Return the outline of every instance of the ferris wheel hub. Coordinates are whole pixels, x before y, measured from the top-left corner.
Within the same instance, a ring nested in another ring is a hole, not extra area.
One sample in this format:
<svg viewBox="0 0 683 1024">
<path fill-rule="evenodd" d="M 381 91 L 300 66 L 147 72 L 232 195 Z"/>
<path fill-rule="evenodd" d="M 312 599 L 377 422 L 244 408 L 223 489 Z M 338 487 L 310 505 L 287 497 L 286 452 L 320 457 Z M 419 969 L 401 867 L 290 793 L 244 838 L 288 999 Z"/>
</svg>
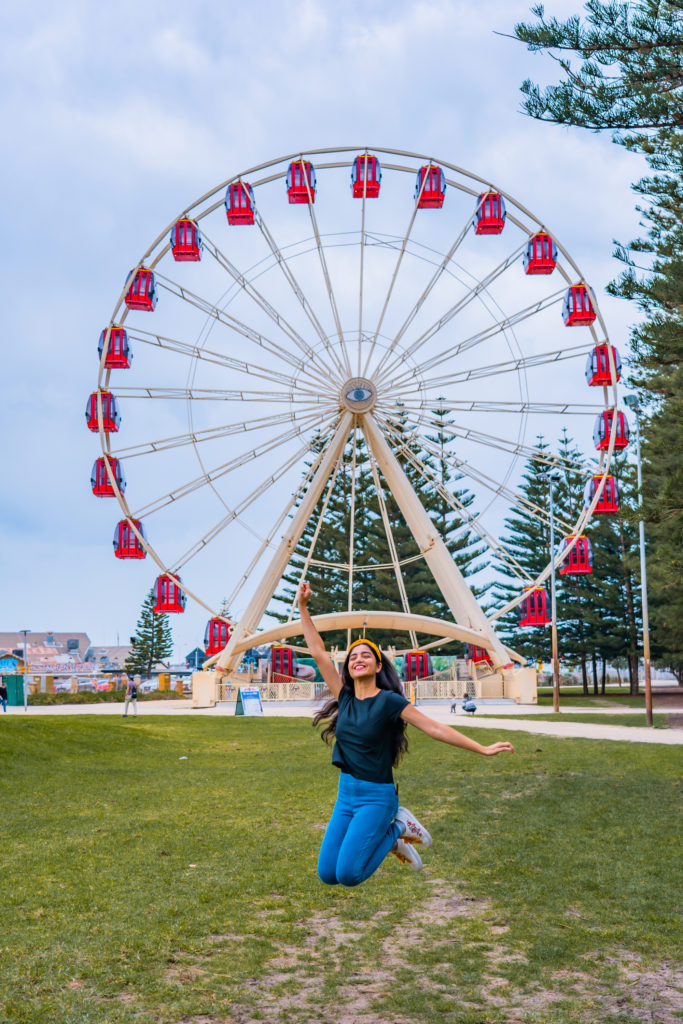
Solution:
<svg viewBox="0 0 683 1024">
<path fill-rule="evenodd" d="M 377 389 L 371 381 L 362 377 L 355 377 L 346 381 L 341 390 L 340 397 L 341 404 L 344 408 L 353 413 L 361 413 L 369 411 L 375 406 L 377 399 Z"/>
</svg>

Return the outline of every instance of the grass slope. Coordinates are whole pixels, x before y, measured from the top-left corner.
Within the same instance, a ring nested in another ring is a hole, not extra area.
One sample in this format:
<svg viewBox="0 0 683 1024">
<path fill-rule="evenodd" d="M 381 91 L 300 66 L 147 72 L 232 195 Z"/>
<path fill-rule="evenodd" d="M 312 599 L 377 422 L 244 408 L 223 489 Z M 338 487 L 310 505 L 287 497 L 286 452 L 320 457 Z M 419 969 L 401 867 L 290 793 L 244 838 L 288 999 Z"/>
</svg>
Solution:
<svg viewBox="0 0 683 1024">
<path fill-rule="evenodd" d="M 679 788 L 677 749 L 517 735 L 515 755 L 485 758 L 454 751 L 411 731 L 411 752 L 401 773 L 401 801 L 416 811 L 435 837 L 419 876 L 390 857 L 370 881 L 355 891 L 324 887 L 316 878 L 317 849 L 334 799 L 337 773 L 307 720 L 141 717 L 134 721 L 85 717 L 2 720 L 0 755 L 3 840 L 0 973 L 0 1021 L 17 1024 L 248 1024 L 252 1022 L 445 1022 L 451 1024 L 642 1022 L 674 1021 L 676 996 L 670 994 L 680 935 L 673 908 L 680 875 L 675 851 Z M 495 735 L 476 730 L 476 739 L 490 742 Z"/>
</svg>

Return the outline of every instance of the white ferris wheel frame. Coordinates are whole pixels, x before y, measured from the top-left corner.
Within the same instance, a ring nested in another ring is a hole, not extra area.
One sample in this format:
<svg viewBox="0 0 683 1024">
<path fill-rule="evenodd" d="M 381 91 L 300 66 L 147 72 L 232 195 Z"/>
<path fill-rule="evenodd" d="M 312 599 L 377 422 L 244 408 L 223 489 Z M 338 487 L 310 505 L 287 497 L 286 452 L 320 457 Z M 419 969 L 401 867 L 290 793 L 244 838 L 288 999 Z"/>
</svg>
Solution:
<svg viewBox="0 0 683 1024">
<path fill-rule="evenodd" d="M 426 387 L 411 371 L 400 372 L 401 361 L 408 359 L 414 368 L 414 357 L 427 336 L 433 337 L 466 303 L 485 291 L 489 283 L 522 255 L 520 246 L 405 350 L 397 347 L 470 228 L 471 220 L 463 228 L 374 369 L 375 403 L 368 410 L 345 402 L 339 390 L 354 382 L 365 381 L 415 219 L 424 179 L 404 238 L 364 366 L 360 342 L 369 340 L 363 335 L 363 263 L 366 234 L 366 194 L 361 197 L 359 323 L 353 332 L 358 335 L 358 361 L 354 370 L 343 330 L 308 181 L 309 203 L 307 205 L 335 326 L 337 346 L 322 326 L 254 202 L 255 221 L 318 338 L 313 345 L 274 308 L 246 275 L 203 233 L 204 246 L 238 288 L 244 289 L 302 354 L 302 358 L 155 270 L 170 250 L 169 233 L 178 220 L 188 218 L 198 223 L 222 206 L 224 193 L 230 184 L 247 180 L 255 192 L 259 187 L 285 177 L 290 161 L 311 159 L 317 172 L 349 166 L 349 154 L 382 157 L 382 169 L 415 174 L 417 168 L 385 159 L 435 164 L 445 170 L 447 185 L 478 199 L 482 192 L 497 191 L 507 203 L 507 219 L 529 236 L 540 231 L 549 232 L 565 263 L 557 262 L 556 269 L 569 287 L 578 281 L 587 287 L 597 318 L 590 326 L 591 342 L 450 375 L 459 381 L 523 369 L 589 352 L 596 345 L 606 343 L 612 384 L 603 386 L 604 409 L 618 407 L 617 371 L 605 324 L 595 295 L 575 262 L 546 224 L 499 186 L 441 158 L 382 147 L 335 147 L 300 151 L 254 166 L 223 181 L 174 217 L 145 252 L 136 267 L 155 271 L 163 287 L 209 316 L 224 323 L 305 378 L 297 383 L 320 413 L 281 416 L 295 425 L 269 445 L 273 447 L 324 422 L 331 435 L 240 580 L 241 587 L 269 549 L 274 553 L 226 648 L 208 662 L 229 673 L 238 666 L 243 651 L 256 644 L 302 632 L 291 610 L 288 622 L 257 634 L 257 629 L 308 522 L 328 486 L 313 543 L 303 567 L 303 577 L 313 558 L 313 549 L 343 452 L 351 435 L 365 438 L 403 612 L 362 611 L 352 609 L 351 586 L 354 573 L 352 524 L 350 535 L 348 606 L 347 612 L 315 617 L 320 629 L 370 627 L 406 629 L 415 647 L 416 631 L 465 641 L 487 648 L 497 670 L 512 660 L 525 661 L 500 642 L 493 623 L 524 600 L 524 592 L 488 616 L 483 612 L 418 498 L 397 457 L 398 452 L 423 476 L 484 540 L 493 553 L 514 562 L 501 543 L 470 517 L 455 496 L 431 476 L 429 467 L 404 445 L 402 449 L 386 409 L 383 413 L 378 395 L 384 383 L 409 404 L 414 401 L 416 421 L 427 428 L 435 425 L 419 413 L 423 406 L 409 396 Z M 385 503 L 376 469 L 380 469 L 447 604 L 455 622 L 411 614 L 400 570 L 402 564 L 387 521 Z M 102 394 L 110 390 L 111 369 L 105 366 L 110 329 L 125 325 L 127 280 L 112 312 L 100 358 L 96 400 L 98 433 L 109 481 L 131 530 L 161 571 L 176 577 L 181 559 L 169 566 L 133 522 L 159 503 L 132 511 L 113 473 L 109 459 L 191 442 L 197 451 L 195 433 L 113 452 L 110 434 L 104 430 Z M 574 538 L 554 559 L 556 568 L 568 556 L 577 538 L 583 532 L 602 494 L 615 446 L 618 416 L 613 416 L 607 448 L 600 451 L 594 476 L 601 476 L 590 504 L 582 509 L 575 524 L 566 524 Z M 244 371 L 247 363 L 218 352 L 139 329 L 140 341 Z M 557 301 L 561 290 L 457 345 L 458 352 L 480 342 L 482 337 L 513 326 Z M 517 456 L 534 450 L 511 440 L 460 427 L 452 435 L 469 437 Z M 520 498 L 494 479 L 453 457 L 450 467 L 465 471 L 486 487 L 519 503 Z M 552 403 L 509 403 L 513 412 L 571 412 L 572 407 Z M 252 376 L 291 387 L 292 377 L 268 367 L 247 369 Z M 158 389 L 154 397 L 186 398 L 189 403 L 207 396 L 200 389 Z M 239 390 L 243 402 L 267 395 L 269 400 L 285 402 L 293 396 L 285 390 L 281 393 Z M 552 571 L 552 562 L 534 579 L 521 570 L 524 587 L 541 586 Z M 218 613 L 182 581 L 181 589 L 214 617 Z M 233 510 L 218 524 L 214 536 L 241 513 Z M 186 487 L 214 485 L 209 473 Z M 527 503 L 530 514 L 548 517 L 545 510 Z M 289 466 L 311 451 L 305 442 Z M 275 536 L 290 516 L 291 522 L 278 543 Z M 458 410 L 470 404 L 481 409 L 485 403 L 454 402 Z M 135 398 L 153 389 L 126 389 Z M 315 372 L 307 371 L 304 359 L 315 360 Z M 222 437 L 221 428 L 197 433 Z M 257 490 L 256 497 L 267 492 L 269 480 Z M 238 429 L 238 424 L 224 429 L 225 436 Z M 561 460 L 549 455 L 547 461 L 554 466 Z M 351 522 L 354 516 L 354 490 L 351 496 Z M 317 357 L 323 351 L 329 363 Z"/>
</svg>

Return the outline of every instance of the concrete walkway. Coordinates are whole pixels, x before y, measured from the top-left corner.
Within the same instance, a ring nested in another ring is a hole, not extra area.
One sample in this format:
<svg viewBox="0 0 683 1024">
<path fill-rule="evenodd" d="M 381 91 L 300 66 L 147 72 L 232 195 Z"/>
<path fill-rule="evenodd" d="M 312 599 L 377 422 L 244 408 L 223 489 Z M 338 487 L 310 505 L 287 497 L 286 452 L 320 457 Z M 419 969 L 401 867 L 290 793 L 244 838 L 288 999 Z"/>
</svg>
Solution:
<svg viewBox="0 0 683 1024">
<path fill-rule="evenodd" d="M 552 713 L 548 707 L 494 704 L 489 709 L 497 715 L 505 714 L 507 718 L 490 718 L 478 713 L 473 716 L 449 713 L 450 701 L 439 704 L 423 704 L 418 708 L 430 718 L 457 728 L 483 728 L 501 732 L 516 731 L 558 737 L 570 737 L 597 740 L 611 740 L 678 745 L 683 744 L 683 729 L 653 729 L 641 727 L 606 725 L 599 722 L 585 723 L 562 721 L 562 710 L 554 722 L 533 721 L 535 715 Z M 205 717 L 234 716 L 234 703 L 221 704 L 214 708 L 192 709 L 190 700 L 148 701 L 137 704 L 140 718 L 150 715 L 175 715 Z M 117 702 L 85 705 L 59 705 L 44 707 L 31 707 L 25 712 L 23 707 L 7 707 L 8 716 L 29 718 L 51 715 L 105 715 L 122 717 L 122 705 Z M 267 717 L 312 717 L 317 704 L 303 703 L 265 702 L 263 714 Z M 584 713 L 594 715 L 598 720 L 601 714 L 643 714 L 640 709 L 602 709 L 573 707 L 566 709 L 566 714 Z M 133 722 L 132 711 L 128 717 Z"/>
</svg>

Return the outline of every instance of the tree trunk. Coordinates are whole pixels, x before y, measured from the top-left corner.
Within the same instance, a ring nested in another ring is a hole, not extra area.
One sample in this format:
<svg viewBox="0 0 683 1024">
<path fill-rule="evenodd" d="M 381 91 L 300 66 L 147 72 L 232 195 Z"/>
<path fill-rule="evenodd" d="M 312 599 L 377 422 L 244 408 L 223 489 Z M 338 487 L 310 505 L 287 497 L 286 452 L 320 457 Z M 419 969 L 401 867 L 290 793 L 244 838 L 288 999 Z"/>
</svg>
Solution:
<svg viewBox="0 0 683 1024">
<path fill-rule="evenodd" d="M 627 654 L 629 667 L 630 695 L 638 696 L 638 660 L 637 637 L 637 627 L 635 619 L 631 575 L 626 564 L 626 551 L 623 524 L 620 520 L 619 529 L 620 543 L 626 598 L 629 641 L 629 645 Z"/>
<path fill-rule="evenodd" d="M 604 697 L 605 694 L 606 682 L 606 659 L 604 656 L 602 659 L 601 691 L 601 693 Z"/>
<path fill-rule="evenodd" d="M 595 649 L 593 649 L 592 654 L 592 664 L 593 686 L 593 693 L 597 696 L 599 692 L 598 687 L 597 661 Z"/>
</svg>

